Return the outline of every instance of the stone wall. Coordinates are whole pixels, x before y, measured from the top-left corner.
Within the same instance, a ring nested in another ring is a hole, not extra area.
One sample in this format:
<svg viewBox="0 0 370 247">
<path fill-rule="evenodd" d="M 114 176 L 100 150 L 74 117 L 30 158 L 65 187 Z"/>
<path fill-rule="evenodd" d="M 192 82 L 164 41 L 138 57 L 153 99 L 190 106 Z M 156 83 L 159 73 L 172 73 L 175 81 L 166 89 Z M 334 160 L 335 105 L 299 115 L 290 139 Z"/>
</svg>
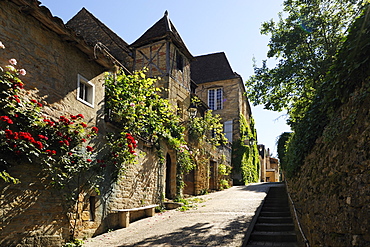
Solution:
<svg viewBox="0 0 370 247">
<path fill-rule="evenodd" d="M 352 95 L 348 102 L 338 110 L 336 116 L 325 129 L 323 137 L 316 141 L 316 145 L 306 159 L 298 174 L 292 179 L 288 181 L 288 187 L 297 208 L 300 221 L 311 246 L 370 246 L 370 123 L 370 114 L 369 110 L 370 102 L 368 90 L 364 88 Z"/>
<path fill-rule="evenodd" d="M 13 167 L 8 171 L 15 177 L 20 179 L 21 183 L 16 185 L 10 184 L 5 184 L 1 179 L 0 184 L 0 217 L 1 221 L 0 230 L 0 246 L 22 246 L 26 247 L 43 246 L 61 246 L 64 237 L 66 240 L 69 236 L 69 223 L 65 213 L 66 211 L 65 195 L 58 190 L 51 187 L 50 182 L 43 175 L 41 169 L 38 165 L 22 164 Z"/>
<path fill-rule="evenodd" d="M 247 103 L 246 99 L 242 100 L 243 92 L 240 86 L 244 84 L 242 84 L 239 77 L 233 79 L 203 83 L 196 89 L 196 93 L 204 102 L 208 102 L 208 88 L 221 87 L 223 90 L 223 99 L 224 97 L 223 105 L 223 109 L 219 110 L 213 110 L 214 114 L 218 114 L 222 117 L 222 122 L 233 121 L 233 140 L 237 140 L 240 136 L 240 124 L 239 122 L 240 114 L 243 114 L 246 118 L 249 123 L 250 119 L 250 111 L 247 112 Z"/>
<path fill-rule="evenodd" d="M 112 209 L 132 207 L 157 203 L 158 193 L 158 183 L 163 182 L 158 179 L 156 154 L 154 150 L 146 148 L 140 143 L 138 150 L 140 157 L 134 165 L 127 165 L 116 185 L 112 179 L 109 168 L 105 171 L 104 180 L 100 185 L 100 194 L 93 189 L 82 191 L 79 195 L 77 203 L 71 209 L 67 199 L 73 193 L 67 188 L 62 190 L 52 187 L 49 180 L 42 170 L 41 166 L 25 162 L 20 164 L 16 163 L 10 168 L 9 173 L 20 180 L 20 184 L 8 184 L 0 179 L 0 246 L 61 246 L 69 237 L 73 228 L 77 237 L 89 237 L 117 227 L 116 216 Z M 18 6 L 12 1 L 0 4 L 0 39 L 7 48 L 0 53 L 0 67 L 7 65 L 10 58 L 16 58 L 19 62 L 17 67 L 26 69 L 27 75 L 21 78 L 26 85 L 27 97 L 40 99 L 44 106 L 44 114 L 54 117 L 83 114 L 88 125 L 99 127 L 99 136 L 90 143 L 97 151 L 97 159 L 101 159 L 104 154 L 101 150 L 107 133 L 116 131 L 115 127 L 104 121 L 104 72 L 107 68 L 99 64 L 78 48 L 76 42 L 70 42 L 67 37 L 58 34 L 48 27 L 48 22 L 56 26 L 55 21 L 44 8 L 42 12 L 34 1 L 29 1 L 35 9 L 29 12 L 22 12 Z M 77 85 L 78 73 L 95 85 L 94 103 L 93 108 L 77 100 Z M 42 22 L 31 14 L 37 12 L 46 22 Z M 59 24 L 57 26 L 61 30 L 65 27 Z"/>
</svg>

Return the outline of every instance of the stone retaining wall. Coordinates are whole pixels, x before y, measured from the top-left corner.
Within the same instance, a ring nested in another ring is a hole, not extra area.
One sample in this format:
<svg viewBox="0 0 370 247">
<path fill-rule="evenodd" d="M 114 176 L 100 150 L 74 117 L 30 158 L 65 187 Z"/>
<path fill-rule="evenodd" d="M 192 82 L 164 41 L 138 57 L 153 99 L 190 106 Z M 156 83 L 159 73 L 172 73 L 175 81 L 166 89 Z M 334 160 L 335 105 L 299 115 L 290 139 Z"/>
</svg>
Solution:
<svg viewBox="0 0 370 247">
<path fill-rule="evenodd" d="M 342 106 L 337 113 L 337 118 L 333 119 L 324 132 L 324 136 L 319 139 L 311 152 L 307 157 L 297 176 L 288 182 L 289 190 L 297 207 L 299 217 L 311 246 L 346 246 L 370 246 L 370 125 L 370 113 L 369 109 L 370 101 L 364 88 L 352 96 L 348 103 Z"/>
</svg>

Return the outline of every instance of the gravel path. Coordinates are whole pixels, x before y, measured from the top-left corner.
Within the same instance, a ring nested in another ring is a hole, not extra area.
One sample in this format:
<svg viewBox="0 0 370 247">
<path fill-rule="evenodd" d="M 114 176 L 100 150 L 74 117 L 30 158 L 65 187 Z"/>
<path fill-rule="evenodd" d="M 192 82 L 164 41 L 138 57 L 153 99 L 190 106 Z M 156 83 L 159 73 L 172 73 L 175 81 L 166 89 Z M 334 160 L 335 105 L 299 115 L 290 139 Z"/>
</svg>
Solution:
<svg viewBox="0 0 370 247">
<path fill-rule="evenodd" d="M 108 233 L 103 234 L 85 241 L 85 247 L 106 247 L 141 246 L 227 246 L 236 247 L 241 246 L 247 229 L 257 208 L 266 195 L 267 188 L 274 185 L 270 183 L 258 183 L 245 186 L 235 186 L 226 190 L 196 197 L 203 199 L 201 203 L 196 203 L 197 207 L 184 212 L 173 210 L 167 211 L 163 213 L 157 213 L 155 216 L 132 222 L 128 228 L 119 229 Z"/>
</svg>

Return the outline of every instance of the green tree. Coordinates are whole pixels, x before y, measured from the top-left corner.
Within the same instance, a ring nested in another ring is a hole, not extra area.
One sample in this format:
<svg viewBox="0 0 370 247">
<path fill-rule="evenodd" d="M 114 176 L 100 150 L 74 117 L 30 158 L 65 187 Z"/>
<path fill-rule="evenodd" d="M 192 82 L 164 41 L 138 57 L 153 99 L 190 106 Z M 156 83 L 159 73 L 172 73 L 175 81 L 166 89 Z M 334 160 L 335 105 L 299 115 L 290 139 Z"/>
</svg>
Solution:
<svg viewBox="0 0 370 247">
<path fill-rule="evenodd" d="M 263 104 L 266 109 L 277 111 L 287 110 L 290 117 L 289 122 L 292 126 L 303 117 L 305 112 L 315 96 L 315 92 L 323 82 L 326 74 L 333 63 L 336 54 L 343 42 L 349 26 L 358 14 L 364 1 L 360 0 L 347 1 L 341 0 L 330 1 L 326 0 L 287 0 L 283 2 L 284 12 L 279 14 L 278 23 L 273 20 L 262 23 L 261 34 L 271 35 L 267 57 L 279 60 L 274 68 L 269 68 L 265 59 L 260 67 L 254 66 L 255 74 L 246 82 L 248 98 L 256 105 Z"/>
</svg>

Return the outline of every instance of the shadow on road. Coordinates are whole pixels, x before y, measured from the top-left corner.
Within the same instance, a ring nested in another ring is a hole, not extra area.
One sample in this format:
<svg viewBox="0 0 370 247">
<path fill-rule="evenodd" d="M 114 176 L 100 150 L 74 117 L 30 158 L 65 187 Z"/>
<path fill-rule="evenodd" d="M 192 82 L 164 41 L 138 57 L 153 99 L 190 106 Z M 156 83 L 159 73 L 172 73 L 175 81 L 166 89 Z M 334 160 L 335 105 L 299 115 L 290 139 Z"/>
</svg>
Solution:
<svg viewBox="0 0 370 247">
<path fill-rule="evenodd" d="M 205 246 L 234 246 L 230 244 L 232 244 L 234 240 L 236 235 L 245 233 L 240 231 L 245 228 L 248 223 L 246 217 L 240 216 L 232 221 L 226 226 L 222 229 L 218 229 L 211 223 L 197 223 L 191 226 L 180 228 L 176 231 L 169 234 L 161 235 L 156 236 L 145 239 L 132 245 L 122 245 L 118 247 L 137 246 L 153 246 L 157 245 L 166 244 L 166 246 L 198 246 L 196 247 Z"/>
</svg>

